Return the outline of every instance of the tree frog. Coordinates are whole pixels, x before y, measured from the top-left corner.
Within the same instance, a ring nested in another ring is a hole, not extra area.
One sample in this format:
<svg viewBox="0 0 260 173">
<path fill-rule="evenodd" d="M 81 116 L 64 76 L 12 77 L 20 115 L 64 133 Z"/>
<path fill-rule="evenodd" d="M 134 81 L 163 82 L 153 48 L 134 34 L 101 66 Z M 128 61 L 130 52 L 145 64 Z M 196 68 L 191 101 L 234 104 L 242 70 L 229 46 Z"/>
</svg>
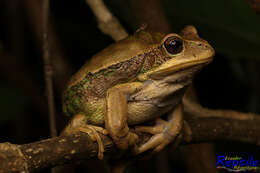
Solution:
<svg viewBox="0 0 260 173">
<path fill-rule="evenodd" d="M 179 35 L 174 33 L 168 34 L 149 32 L 143 29 L 139 30 L 135 34 L 109 46 L 95 55 L 75 74 L 71 78 L 63 94 L 63 110 L 66 115 L 73 116 L 70 122 L 64 130 L 62 134 L 68 134 L 77 131 L 88 133 L 93 141 L 97 141 L 99 148 L 98 157 L 102 160 L 104 149 L 99 133 L 110 136 L 119 149 L 125 150 L 131 147 L 135 148 L 135 153 L 141 153 L 148 150 L 159 151 L 178 136 L 183 124 L 182 111 L 182 98 L 186 89 L 190 84 L 195 73 L 205 65 L 212 61 L 214 54 L 214 50 L 207 41 L 200 38 L 194 26 L 186 26 Z M 130 132 L 130 127 L 138 131 L 154 134 L 148 142 L 140 146 L 136 146 L 138 136 L 134 132 Z M 137 126 L 149 121 L 155 121 L 155 126 Z M 169 116 L 167 120 L 160 118 L 165 114 Z"/>
</svg>

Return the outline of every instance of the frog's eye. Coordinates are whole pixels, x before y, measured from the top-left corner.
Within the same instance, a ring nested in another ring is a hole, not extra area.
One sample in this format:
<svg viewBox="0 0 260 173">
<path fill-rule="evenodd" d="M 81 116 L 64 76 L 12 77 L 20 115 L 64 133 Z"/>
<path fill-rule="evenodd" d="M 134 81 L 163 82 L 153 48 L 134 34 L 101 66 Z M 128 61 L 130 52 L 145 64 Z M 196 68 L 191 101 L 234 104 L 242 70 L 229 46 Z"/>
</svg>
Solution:
<svg viewBox="0 0 260 173">
<path fill-rule="evenodd" d="M 174 55 L 180 53 L 183 49 L 183 41 L 179 38 L 175 36 L 172 36 L 168 38 L 164 41 L 164 46 L 168 53 L 172 55 Z"/>
</svg>

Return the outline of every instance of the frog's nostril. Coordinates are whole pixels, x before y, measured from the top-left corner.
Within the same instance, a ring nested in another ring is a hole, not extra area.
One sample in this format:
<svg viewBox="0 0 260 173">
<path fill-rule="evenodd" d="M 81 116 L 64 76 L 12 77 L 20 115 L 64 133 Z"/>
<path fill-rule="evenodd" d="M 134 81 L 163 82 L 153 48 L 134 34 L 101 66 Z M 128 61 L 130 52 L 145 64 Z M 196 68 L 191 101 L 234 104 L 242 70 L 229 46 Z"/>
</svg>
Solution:
<svg viewBox="0 0 260 173">
<path fill-rule="evenodd" d="M 201 43 L 199 43 L 198 46 L 201 47 L 205 47 L 207 46 Z"/>
</svg>

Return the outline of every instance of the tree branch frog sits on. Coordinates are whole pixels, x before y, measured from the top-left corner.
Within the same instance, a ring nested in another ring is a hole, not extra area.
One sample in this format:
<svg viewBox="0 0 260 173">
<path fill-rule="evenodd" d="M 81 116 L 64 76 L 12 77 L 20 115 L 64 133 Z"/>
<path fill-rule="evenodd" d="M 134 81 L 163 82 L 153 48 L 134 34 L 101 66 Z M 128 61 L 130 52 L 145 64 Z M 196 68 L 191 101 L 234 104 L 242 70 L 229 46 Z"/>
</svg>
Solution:
<svg viewBox="0 0 260 173">
<path fill-rule="evenodd" d="M 186 26 L 180 34 L 171 34 L 153 33 L 142 30 L 137 31 L 134 35 L 129 37 L 109 46 L 94 56 L 72 77 L 67 86 L 63 96 L 63 110 L 65 114 L 73 117 L 68 126 L 64 129 L 63 134 L 68 134 L 77 131 L 81 131 L 89 134 L 92 140 L 97 141 L 99 147 L 98 158 L 103 159 L 104 147 L 98 132 L 110 136 L 119 149 L 125 150 L 131 147 L 135 147 L 135 153 L 141 153 L 148 150 L 159 151 L 164 148 L 167 144 L 174 140 L 181 130 L 183 122 L 182 113 L 182 98 L 186 88 L 190 85 L 193 77 L 196 72 L 211 61 L 214 55 L 214 50 L 209 43 L 198 36 L 196 28 L 192 26 Z M 148 142 L 138 147 L 135 145 L 138 137 L 135 133 L 129 131 L 129 127 L 134 127 L 138 131 L 151 133 L 153 136 Z M 149 121 L 156 121 L 155 126 L 135 126 Z M 168 120 L 166 121 L 160 118 L 163 114 L 168 114 Z"/>
</svg>

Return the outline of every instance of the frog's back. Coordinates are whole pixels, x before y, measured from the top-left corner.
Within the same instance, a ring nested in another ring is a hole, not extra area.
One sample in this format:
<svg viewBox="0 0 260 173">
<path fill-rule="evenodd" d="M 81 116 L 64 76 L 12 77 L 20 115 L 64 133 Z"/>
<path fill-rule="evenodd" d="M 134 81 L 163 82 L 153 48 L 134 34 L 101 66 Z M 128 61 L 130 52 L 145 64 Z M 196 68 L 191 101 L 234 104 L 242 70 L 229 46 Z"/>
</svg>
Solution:
<svg viewBox="0 0 260 173">
<path fill-rule="evenodd" d="M 150 40 L 145 40 L 142 38 L 135 36 L 129 37 L 112 45 L 111 45 L 99 53 L 93 56 L 71 79 L 66 90 L 65 90 L 63 98 L 63 108 L 65 113 L 72 115 L 77 113 L 92 114 L 98 114 L 93 117 L 100 117 L 99 119 L 100 121 L 102 117 L 104 112 L 104 103 L 106 92 L 108 89 L 117 84 L 126 82 L 134 79 L 143 67 L 144 62 L 147 61 L 147 57 L 144 52 L 148 52 L 150 48 L 152 50 L 154 46 L 158 44 L 160 39 L 160 35 L 155 38 L 151 37 L 143 37 Z M 145 63 L 151 66 L 153 63 Z"/>
<path fill-rule="evenodd" d="M 123 62 L 135 57 L 135 56 L 142 55 L 145 51 L 149 51 L 149 49 L 152 49 L 155 45 L 159 44 L 161 40 L 164 35 L 160 33 L 151 33 L 142 31 L 137 33 L 133 36 L 130 36 L 111 45 L 101 51 L 95 55 L 89 60 L 85 63 L 77 73 L 73 75 L 68 85 L 70 86 L 74 85 L 83 79 L 87 73 L 91 73 L 93 74 L 97 73 L 102 70 L 105 69 L 109 68 L 111 66 L 116 65 L 121 62 Z"/>
</svg>

